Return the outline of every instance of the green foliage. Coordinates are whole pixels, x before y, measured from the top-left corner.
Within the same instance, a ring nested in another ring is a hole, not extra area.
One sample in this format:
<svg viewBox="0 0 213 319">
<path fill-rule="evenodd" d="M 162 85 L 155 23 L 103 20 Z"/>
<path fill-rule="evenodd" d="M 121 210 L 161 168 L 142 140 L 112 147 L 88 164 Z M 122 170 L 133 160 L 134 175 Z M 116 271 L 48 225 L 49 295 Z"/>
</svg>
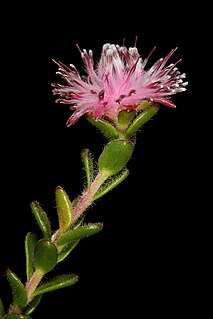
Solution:
<svg viewBox="0 0 213 319">
<path fill-rule="evenodd" d="M 41 239 L 37 244 L 35 248 L 34 257 L 34 266 L 36 270 L 40 270 L 41 271 L 45 274 L 49 272 L 56 266 L 57 262 L 58 255 L 57 254 L 57 249 L 55 245 L 51 242 L 50 241 L 45 239 Z"/>
<path fill-rule="evenodd" d="M 24 286 L 18 277 L 9 269 L 7 269 L 6 274 L 8 280 L 12 291 L 13 299 L 13 303 L 18 306 L 18 307 L 23 308 L 26 306 L 27 302 L 27 296 L 26 291 Z"/>
<path fill-rule="evenodd" d="M 5 313 L 3 304 L 1 298 L 0 300 L 0 319 L 4 316 Z"/>
<path fill-rule="evenodd" d="M 61 186 L 57 186 L 59 187 L 56 187 L 56 193 L 55 191 L 56 197 L 56 205 L 59 223 L 59 226 L 60 230 L 64 231 L 68 230 L 72 223 L 72 205 L 70 200 L 68 196 Z"/>
<path fill-rule="evenodd" d="M 75 284 L 78 280 L 78 276 L 75 274 L 72 274 L 68 275 L 60 275 L 55 277 L 50 281 L 41 285 L 37 288 L 33 294 L 33 297 L 52 291 L 67 287 Z"/>
<path fill-rule="evenodd" d="M 41 295 L 34 297 L 32 301 L 29 303 L 25 309 L 24 313 L 26 314 L 24 315 L 30 315 L 36 308 L 39 304 L 41 300 L 42 296 L 42 293 Z"/>
<path fill-rule="evenodd" d="M 98 128 L 108 141 L 109 141 L 120 138 L 119 137 L 119 134 L 115 127 L 108 122 L 102 119 L 97 121 L 95 121 L 93 117 L 87 117 L 88 121 L 92 124 Z"/>
<path fill-rule="evenodd" d="M 65 259 L 72 251 L 77 245 L 78 244 L 80 240 L 74 240 L 76 241 L 72 241 L 70 242 L 62 248 L 62 249 L 58 254 L 58 259 L 57 261 L 58 263 Z"/>
<path fill-rule="evenodd" d="M 34 268 L 34 253 L 35 247 L 37 243 L 37 237 L 35 233 L 30 232 L 26 235 L 25 242 L 25 246 L 26 264 L 26 269 L 27 279 L 28 281 L 31 277 L 35 269 Z"/>
<path fill-rule="evenodd" d="M 133 150 L 133 146 L 132 142 L 128 141 L 120 140 L 115 140 L 113 141 L 108 143 L 105 147 L 102 153 L 99 158 L 98 163 L 100 172 L 107 174 L 110 176 L 117 174 L 119 172 L 123 169 L 130 159 L 132 155 Z"/>
<path fill-rule="evenodd" d="M 110 179 L 107 180 L 99 189 L 95 195 L 93 199 L 94 201 L 100 198 L 106 194 L 117 186 L 123 181 L 126 179 L 129 174 L 129 173 L 128 169 L 125 168 L 120 172 L 115 175 Z"/>
<path fill-rule="evenodd" d="M 130 110 L 123 110 L 119 113 L 118 117 L 118 121 L 119 125 L 122 129 L 123 126 L 124 129 L 127 128 L 127 127 L 131 121 L 134 117 L 136 113 L 136 111 L 134 110 L 128 111 Z"/>
<path fill-rule="evenodd" d="M 157 105 L 153 105 L 146 108 L 141 112 L 139 114 L 134 120 L 129 127 L 125 135 L 125 136 L 127 139 L 131 139 L 138 130 L 148 121 L 158 112 L 159 108 L 159 106 Z"/>
<path fill-rule="evenodd" d="M 45 239 L 50 239 L 51 235 L 51 228 L 49 220 L 46 213 L 44 211 L 38 202 L 35 201 L 31 203 L 31 209 L 40 228 Z"/>
<path fill-rule="evenodd" d="M 103 227 L 103 224 L 99 223 L 95 223 L 97 224 L 90 224 L 78 227 L 78 228 L 71 230 L 66 233 L 64 233 L 61 237 L 58 242 L 58 245 L 61 246 L 69 244 L 71 242 L 84 238 L 88 237 L 97 233 L 101 231 Z"/>
<path fill-rule="evenodd" d="M 84 149 L 81 154 L 83 164 L 84 164 L 85 173 L 86 173 L 87 184 L 87 188 L 89 188 L 91 184 L 93 177 L 93 170 L 94 172 L 93 161 L 92 156 L 88 149 Z"/>
</svg>

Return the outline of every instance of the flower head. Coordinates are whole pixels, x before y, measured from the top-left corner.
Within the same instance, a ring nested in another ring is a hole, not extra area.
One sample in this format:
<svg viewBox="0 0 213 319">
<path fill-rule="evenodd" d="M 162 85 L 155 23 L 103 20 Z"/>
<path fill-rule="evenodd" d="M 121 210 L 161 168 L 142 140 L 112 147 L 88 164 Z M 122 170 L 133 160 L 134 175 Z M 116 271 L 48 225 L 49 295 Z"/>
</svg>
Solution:
<svg viewBox="0 0 213 319">
<path fill-rule="evenodd" d="M 71 105 L 71 108 L 74 112 L 67 122 L 67 126 L 74 124 L 81 116 L 85 114 L 93 116 L 95 120 L 99 120 L 100 118 L 115 119 L 121 110 L 139 110 L 139 106 L 145 102 L 156 102 L 175 108 L 175 104 L 170 99 L 171 95 L 187 90 L 186 89 L 187 82 L 184 82 L 185 74 L 181 74 L 176 66 L 179 61 L 174 64 L 170 64 L 166 66 L 167 62 L 176 50 L 175 48 L 164 58 L 159 59 L 151 68 L 145 70 L 146 65 L 153 50 L 145 60 L 141 58 L 136 47 L 130 47 L 128 50 L 126 47 L 112 44 L 105 44 L 102 49 L 101 59 L 95 67 L 94 64 L 93 55 L 92 51 L 80 50 L 87 74 L 86 76 L 81 76 L 74 65 L 67 66 L 60 62 L 55 62 L 59 68 L 57 73 L 66 81 L 66 85 L 57 84 L 53 84 L 53 94 L 61 96 L 56 102 Z"/>
</svg>

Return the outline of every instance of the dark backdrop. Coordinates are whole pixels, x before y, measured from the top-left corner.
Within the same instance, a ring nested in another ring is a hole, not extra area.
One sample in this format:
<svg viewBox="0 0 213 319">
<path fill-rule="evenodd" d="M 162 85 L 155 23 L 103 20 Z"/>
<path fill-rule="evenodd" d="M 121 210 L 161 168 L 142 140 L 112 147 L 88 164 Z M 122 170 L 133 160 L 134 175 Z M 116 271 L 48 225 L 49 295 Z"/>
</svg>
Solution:
<svg viewBox="0 0 213 319">
<path fill-rule="evenodd" d="M 117 5 L 109 2 L 97 5 L 90 3 L 84 4 L 60 3 L 44 8 L 40 5 L 21 5 L 3 10 L 7 19 L 2 28 L 1 71 L 2 84 L 1 99 L 2 108 L 1 115 L 1 222 L 0 295 L 7 305 L 10 300 L 10 293 L 4 274 L 7 265 L 25 281 L 24 266 L 24 238 L 28 231 L 39 232 L 30 211 L 30 201 L 38 200 L 52 220 L 53 227 L 57 227 L 54 192 L 57 185 L 63 186 L 72 199 L 82 191 L 83 180 L 80 153 L 83 148 L 89 148 L 97 159 L 106 140 L 83 118 L 72 127 L 66 128 L 65 123 L 71 113 L 68 106 L 54 104 L 50 83 L 62 80 L 55 75 L 57 68 L 51 59 L 61 60 L 66 64 L 72 63 L 82 71 L 82 63 L 76 44 L 83 48 L 93 50 L 95 58 L 99 57 L 103 44 L 108 42 L 121 44 L 126 39 L 126 46 L 133 46 L 137 34 L 138 40 L 137 46 L 142 57 L 146 57 L 153 47 L 157 46 L 149 65 L 175 47 L 179 47 L 170 62 L 183 58 L 178 68 L 187 74 L 188 90 L 175 96 L 176 110 L 162 106 L 156 117 L 146 125 L 139 134 L 134 155 L 128 166 L 131 175 L 118 188 L 100 200 L 88 211 L 87 222 L 104 222 L 104 230 L 97 235 L 81 242 L 72 255 L 54 270 L 54 275 L 74 272 L 80 275 L 79 283 L 74 286 L 46 295 L 33 315 L 34 319 L 57 317 L 69 319 L 73 316 L 98 318 L 114 314 L 121 317 L 126 313 L 131 318 L 138 316 L 148 318 L 158 314 L 171 317 L 184 313 L 188 316 L 196 306 L 194 301 L 196 252 L 199 240 L 196 228 L 198 217 L 193 208 L 195 179 L 193 161 L 195 138 L 193 114 L 195 110 L 193 95 L 195 91 L 195 44 L 197 40 L 197 12 L 193 14 L 181 3 L 167 5 L 162 3 L 149 5 L 133 3 Z"/>
</svg>

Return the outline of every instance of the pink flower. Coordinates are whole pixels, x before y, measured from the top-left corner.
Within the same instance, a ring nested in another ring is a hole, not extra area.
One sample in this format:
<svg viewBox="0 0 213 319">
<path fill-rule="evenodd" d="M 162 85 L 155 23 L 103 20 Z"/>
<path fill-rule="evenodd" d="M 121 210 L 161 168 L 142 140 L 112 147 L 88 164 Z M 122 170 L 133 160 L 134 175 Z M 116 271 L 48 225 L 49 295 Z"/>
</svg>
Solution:
<svg viewBox="0 0 213 319">
<path fill-rule="evenodd" d="M 145 67 L 153 50 L 145 60 L 141 58 L 136 47 L 130 47 L 128 50 L 126 47 L 112 44 L 104 44 L 101 56 L 98 66 L 94 66 L 93 54 L 90 49 L 88 54 L 86 50 L 80 51 L 85 67 L 87 75 L 81 77 L 74 65 L 67 66 L 60 62 L 54 62 L 58 65 L 59 69 L 57 73 L 66 81 L 67 85 L 53 84 L 53 94 L 61 97 L 55 102 L 71 105 L 71 108 L 74 112 L 67 122 L 67 126 L 74 124 L 82 115 L 86 114 L 92 116 L 97 120 L 104 118 L 115 120 L 118 114 L 122 110 L 130 110 L 132 109 L 139 110 L 139 106 L 145 102 L 151 101 L 163 104 L 174 108 L 175 104 L 171 101 L 170 96 L 179 92 L 185 91 L 187 82 L 183 82 L 185 74 L 181 74 L 176 66 L 178 62 L 165 66 L 167 62 L 176 50 L 175 48 L 164 58 L 159 59 L 151 68 L 145 70 Z"/>
</svg>

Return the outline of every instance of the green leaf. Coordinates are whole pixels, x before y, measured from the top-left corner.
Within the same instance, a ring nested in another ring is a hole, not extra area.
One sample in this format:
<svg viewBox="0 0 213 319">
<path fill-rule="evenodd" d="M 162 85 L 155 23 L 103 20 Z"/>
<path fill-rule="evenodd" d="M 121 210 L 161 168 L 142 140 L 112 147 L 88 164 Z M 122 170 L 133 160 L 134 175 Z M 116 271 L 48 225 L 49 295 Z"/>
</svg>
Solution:
<svg viewBox="0 0 213 319">
<path fill-rule="evenodd" d="M 119 138 L 119 134 L 115 127 L 108 122 L 104 120 L 101 120 L 95 121 L 93 117 L 87 117 L 88 121 L 95 126 L 100 130 L 107 140 L 112 140 L 117 139 Z"/>
<path fill-rule="evenodd" d="M 159 108 L 160 107 L 156 105 L 152 105 L 143 110 L 134 120 L 128 129 L 125 136 L 126 136 L 127 139 L 130 139 L 144 124 L 148 121 L 158 112 Z"/>
<path fill-rule="evenodd" d="M 55 277 L 50 281 L 41 285 L 37 288 L 33 294 L 34 297 L 45 293 L 63 288 L 73 285 L 78 281 L 78 276 L 74 274 L 69 274 L 71 275 L 60 275 Z"/>
<path fill-rule="evenodd" d="M 57 255 L 57 249 L 56 247 L 52 242 L 48 240 L 43 239 L 39 241 L 38 242 L 35 248 L 34 255 L 34 265 L 36 270 L 40 270 L 45 274 L 52 270 L 56 265 L 58 256 Z"/>
<path fill-rule="evenodd" d="M 58 186 L 57 188 L 56 186 L 56 206 L 58 215 L 59 223 L 59 227 L 62 231 L 66 231 L 71 226 L 72 222 L 72 205 L 70 200 L 68 196 L 62 187 Z"/>
<path fill-rule="evenodd" d="M 102 230 L 104 224 L 98 223 L 94 224 L 90 224 L 83 226 L 77 228 L 69 231 L 68 232 L 63 234 L 59 240 L 58 243 L 59 246 L 64 245 L 66 245 L 71 242 L 77 240 L 88 237 L 97 233 Z"/>
<path fill-rule="evenodd" d="M 27 302 L 27 294 L 24 286 L 18 277 L 9 269 L 7 269 L 6 274 L 8 280 L 11 287 L 13 298 L 13 303 L 22 308 L 23 308 L 26 306 Z"/>
<path fill-rule="evenodd" d="M 1 318 L 4 319 L 31 319 L 31 317 L 19 314 L 8 314 L 3 317 Z"/>
<path fill-rule="evenodd" d="M 25 315 L 30 315 L 36 308 L 39 304 L 41 300 L 42 296 L 42 293 L 41 295 L 34 297 L 32 301 L 29 303 L 25 309 Z"/>
<path fill-rule="evenodd" d="M 34 271 L 34 250 L 37 243 L 37 237 L 35 233 L 30 232 L 26 235 L 25 242 L 25 246 L 26 264 L 26 269 L 27 279 L 28 281 L 31 277 Z"/>
<path fill-rule="evenodd" d="M 57 262 L 60 262 L 66 258 L 72 251 L 77 245 L 78 244 L 80 240 L 76 240 L 71 242 L 70 243 L 63 247 L 63 248 L 58 254 L 58 258 Z"/>
<path fill-rule="evenodd" d="M 82 161 L 84 165 L 86 175 L 87 183 L 87 188 L 89 188 L 91 184 L 93 177 L 93 173 L 94 169 L 93 164 L 93 160 L 91 154 L 88 149 L 84 149 L 81 154 L 82 158 Z"/>
<path fill-rule="evenodd" d="M 128 169 L 125 169 L 121 172 L 112 177 L 111 180 L 107 180 L 99 189 L 95 195 L 93 199 L 94 201 L 103 196 L 117 186 L 123 181 L 124 181 L 129 174 L 129 173 Z"/>
<path fill-rule="evenodd" d="M 108 175 L 108 177 L 116 174 L 123 169 L 132 156 L 133 148 L 134 148 L 132 142 L 128 141 L 118 140 L 114 140 L 116 141 L 109 142 L 105 147 L 102 153 L 99 158 L 98 163 L 99 168 L 100 172 L 101 172 Z"/>
<path fill-rule="evenodd" d="M 31 203 L 31 209 L 40 228 L 44 237 L 48 239 L 51 237 L 51 228 L 49 220 L 46 213 L 44 212 L 42 208 L 38 202 L 35 201 Z"/>
<path fill-rule="evenodd" d="M 120 127 L 122 127 L 126 128 L 134 117 L 136 113 L 136 111 L 134 110 L 122 110 L 118 115 L 118 122 Z"/>
<path fill-rule="evenodd" d="M 1 298 L 0 300 L 0 319 L 4 316 L 5 313 L 3 304 Z"/>
</svg>

